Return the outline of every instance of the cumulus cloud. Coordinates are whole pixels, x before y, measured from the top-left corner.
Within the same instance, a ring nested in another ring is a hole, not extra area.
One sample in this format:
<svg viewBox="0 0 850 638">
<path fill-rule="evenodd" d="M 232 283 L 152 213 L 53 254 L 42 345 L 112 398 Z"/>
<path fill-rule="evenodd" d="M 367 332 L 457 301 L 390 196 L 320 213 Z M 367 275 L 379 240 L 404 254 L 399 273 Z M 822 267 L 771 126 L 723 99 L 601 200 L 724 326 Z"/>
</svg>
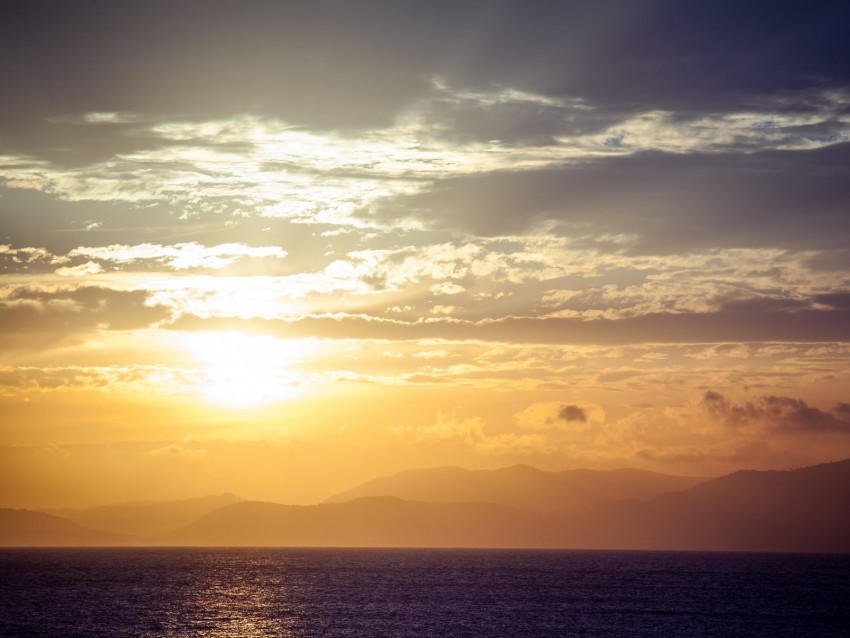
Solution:
<svg viewBox="0 0 850 638">
<path fill-rule="evenodd" d="M 9 244 L 0 244 L 0 272 L 10 272 L 31 271 L 34 267 L 55 264 L 60 262 L 61 260 L 44 248 L 28 246 L 17 248 Z"/>
<path fill-rule="evenodd" d="M 84 263 L 76 266 L 68 267 L 61 267 L 56 269 L 56 274 L 67 277 L 83 277 L 99 273 L 103 270 L 99 263 L 91 261 L 88 261 Z"/>
<path fill-rule="evenodd" d="M 583 431 L 602 425 L 605 420 L 605 412 L 600 406 L 586 402 L 572 402 L 568 403 L 554 402 L 543 402 L 533 404 L 514 415 L 513 420 L 521 428 L 531 430 L 544 430 L 559 429 L 567 431 Z"/>
<path fill-rule="evenodd" d="M 454 295 L 459 294 L 465 291 L 464 287 L 452 282 L 443 282 L 445 283 L 434 284 L 430 289 L 432 293 L 439 295 Z"/>
<path fill-rule="evenodd" d="M 572 421 L 576 421 L 584 423 L 588 422 L 588 416 L 587 411 L 585 408 L 575 405 L 563 405 L 559 408 L 558 415 L 558 419 L 568 423 Z"/>
<path fill-rule="evenodd" d="M 850 434 L 850 411 L 845 403 L 838 403 L 833 410 L 828 412 L 809 405 L 803 400 L 785 396 L 764 396 L 739 404 L 732 402 L 723 394 L 708 390 L 703 396 L 700 405 L 711 417 L 721 420 L 732 429 L 757 425 L 766 429 L 789 434 L 822 433 L 839 433 Z"/>
</svg>

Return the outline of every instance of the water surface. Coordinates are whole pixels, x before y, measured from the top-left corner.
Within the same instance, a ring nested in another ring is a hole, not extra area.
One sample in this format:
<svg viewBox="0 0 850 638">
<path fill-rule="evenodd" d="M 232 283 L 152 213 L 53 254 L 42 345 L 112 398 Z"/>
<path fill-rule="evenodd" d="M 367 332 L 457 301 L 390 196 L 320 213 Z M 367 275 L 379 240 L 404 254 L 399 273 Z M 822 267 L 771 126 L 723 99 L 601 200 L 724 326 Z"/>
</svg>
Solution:
<svg viewBox="0 0 850 638">
<path fill-rule="evenodd" d="M 22 549 L 0 550 L 0 636 L 185 636 L 234 637 L 273 636 L 535 636 L 847 636 L 850 625 L 850 556 L 667 552 L 347 549 Z"/>
</svg>

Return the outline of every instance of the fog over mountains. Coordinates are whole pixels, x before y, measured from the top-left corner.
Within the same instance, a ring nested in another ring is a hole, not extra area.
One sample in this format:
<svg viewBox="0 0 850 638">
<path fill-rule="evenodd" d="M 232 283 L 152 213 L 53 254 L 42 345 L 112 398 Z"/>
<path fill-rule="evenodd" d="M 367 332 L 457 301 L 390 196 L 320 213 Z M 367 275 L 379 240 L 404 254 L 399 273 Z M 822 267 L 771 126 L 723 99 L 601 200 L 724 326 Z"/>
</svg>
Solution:
<svg viewBox="0 0 850 638">
<path fill-rule="evenodd" d="M 88 521 L 88 528 L 58 516 L 22 510 L 0 510 L 0 545 L 119 545 L 501 547 L 755 551 L 850 552 L 850 459 L 791 471 L 742 471 L 711 480 L 661 475 L 634 470 L 544 472 L 524 465 L 483 472 L 448 468 L 410 471 L 371 481 L 318 505 L 296 506 L 240 500 L 230 495 L 159 504 L 128 504 L 71 513 L 77 521 Z M 175 525 L 191 512 L 196 516 L 191 522 Z M 174 527 L 164 531 L 168 520 Z"/>
</svg>

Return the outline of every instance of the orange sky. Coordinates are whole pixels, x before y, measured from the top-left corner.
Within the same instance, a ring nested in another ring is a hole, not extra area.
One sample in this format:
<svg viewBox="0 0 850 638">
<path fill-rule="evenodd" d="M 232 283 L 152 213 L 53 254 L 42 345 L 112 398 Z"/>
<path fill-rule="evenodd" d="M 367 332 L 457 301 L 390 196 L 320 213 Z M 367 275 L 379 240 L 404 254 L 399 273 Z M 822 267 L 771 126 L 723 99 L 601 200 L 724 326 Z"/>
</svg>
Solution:
<svg viewBox="0 0 850 638">
<path fill-rule="evenodd" d="M 244 497 L 295 503 L 313 503 L 370 478 L 408 468 L 452 465 L 481 469 L 525 462 L 546 469 L 635 467 L 705 477 L 744 468 L 785 468 L 850 457 L 850 283 L 848 185 L 850 78 L 809 34 L 828 34 L 829 16 L 777 17 L 772 38 L 714 15 L 697 20 L 670 5 L 585 9 L 566 3 L 552 17 L 510 5 L 434 3 L 397 12 L 358 5 L 344 16 L 286 3 L 198 12 L 165 4 L 69 3 L 48 15 L 19 6 L 0 29 L 0 39 L 18 53 L 0 61 L 7 82 L 0 145 L 0 507 L 76 506 L 145 498 L 178 498 L 229 491 Z M 727 35 L 693 55 L 693 40 L 714 29 Z"/>
</svg>

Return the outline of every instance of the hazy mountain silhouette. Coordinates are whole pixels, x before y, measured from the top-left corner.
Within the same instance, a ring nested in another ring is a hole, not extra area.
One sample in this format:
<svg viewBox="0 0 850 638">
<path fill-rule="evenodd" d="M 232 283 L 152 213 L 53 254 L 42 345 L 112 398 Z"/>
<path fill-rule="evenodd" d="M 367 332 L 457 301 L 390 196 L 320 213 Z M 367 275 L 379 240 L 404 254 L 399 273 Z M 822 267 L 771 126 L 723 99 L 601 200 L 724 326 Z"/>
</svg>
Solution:
<svg viewBox="0 0 850 638">
<path fill-rule="evenodd" d="M 439 503 L 404 500 L 394 497 L 366 497 L 343 502 L 304 506 L 242 501 L 211 511 L 177 531 L 143 539 L 90 530 L 65 519 L 43 513 L 21 510 L 0 510 L 0 545 L 179 545 L 485 547 L 532 547 L 820 552 L 850 552 L 850 459 L 791 471 L 743 471 L 707 481 L 683 491 L 666 493 L 644 500 L 605 501 L 556 512 L 538 512 L 489 502 Z"/>
<path fill-rule="evenodd" d="M 592 470 L 543 471 L 527 465 L 517 465 L 494 470 L 468 470 L 455 467 L 409 470 L 391 476 L 374 479 L 352 489 L 332 496 L 325 502 L 341 502 L 369 496 L 392 496 L 408 500 L 449 503 L 454 502 L 486 502 L 543 512 L 553 512 L 606 501 L 629 499 L 647 499 L 666 492 L 684 490 L 705 481 L 705 478 L 667 475 L 635 469 L 623 469 L 602 471 Z"/>
<path fill-rule="evenodd" d="M 71 521 L 55 516 L 36 511 L 2 508 L 0 512 L 0 546 L 63 546 L 124 545 L 135 544 L 135 539 L 129 536 L 87 529 Z"/>
<path fill-rule="evenodd" d="M 391 497 L 369 497 L 341 503 L 328 503 L 311 506 L 293 506 L 259 502 L 243 502 L 228 506 L 206 515 L 191 525 L 162 539 L 165 543 L 179 545 L 241 545 L 427 547 L 522 547 L 555 546 L 557 538 L 552 519 L 544 514 L 522 511 L 496 504 L 480 503 L 460 503 L 444 504 L 407 501 Z"/>
<path fill-rule="evenodd" d="M 663 494 L 647 502 L 611 503 L 585 509 L 581 514 L 562 520 L 562 525 L 571 530 L 570 539 L 574 547 L 615 547 L 619 548 L 850 552 L 850 459 L 791 471 L 743 471 L 708 481 L 683 492 Z"/>
<path fill-rule="evenodd" d="M 181 528 L 205 514 L 218 508 L 243 500 L 231 494 L 226 494 L 171 501 L 150 501 L 130 502 L 80 509 L 66 509 L 46 510 L 46 512 L 72 521 L 90 529 L 139 536 L 149 536 L 160 535 Z"/>
<path fill-rule="evenodd" d="M 238 503 L 211 513 L 166 539 L 169 543 L 213 545 L 286 545 L 542 547 L 583 548 L 850 552 L 850 460 L 791 471 L 773 472 L 744 471 L 707 481 L 681 492 L 661 494 L 648 500 L 626 500 L 602 502 L 559 513 L 534 512 L 492 503 L 432 503 L 402 500 L 394 497 L 367 497 L 344 502 L 301 507 L 249 502 Z"/>
</svg>

